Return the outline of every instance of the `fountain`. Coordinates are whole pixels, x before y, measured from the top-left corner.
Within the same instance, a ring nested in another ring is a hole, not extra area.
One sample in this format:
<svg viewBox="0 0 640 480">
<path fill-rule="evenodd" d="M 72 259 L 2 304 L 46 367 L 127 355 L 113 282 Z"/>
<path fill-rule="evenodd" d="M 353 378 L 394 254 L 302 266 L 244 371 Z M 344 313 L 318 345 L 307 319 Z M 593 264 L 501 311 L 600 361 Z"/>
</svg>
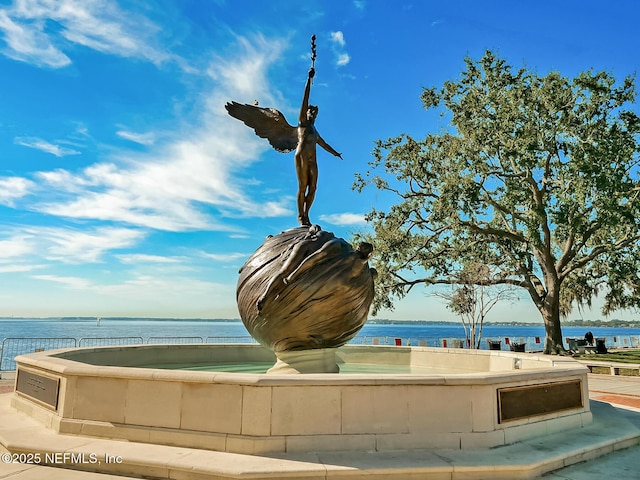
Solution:
<svg viewBox="0 0 640 480">
<path fill-rule="evenodd" d="M 311 175 L 298 193 L 300 226 L 267 238 L 241 269 L 237 289 L 238 308 L 246 328 L 261 344 L 144 345 L 65 349 L 17 356 L 16 388 L 10 406 L 48 429 L 44 434 L 30 423 L 34 438 L 3 442 L 12 451 L 55 451 L 75 438 L 81 439 L 72 450 L 86 452 L 90 444 L 123 452 L 136 458 L 110 465 L 72 465 L 76 468 L 162 477 L 187 478 L 238 478 L 245 474 L 257 479 L 285 476 L 327 478 L 357 467 L 364 475 L 377 474 L 378 478 L 418 475 L 422 478 L 453 478 L 454 472 L 463 470 L 464 478 L 486 478 L 487 461 L 500 464 L 511 446 L 577 429 L 589 429 L 593 418 L 588 398 L 587 369 L 571 359 L 527 353 L 405 346 L 347 345 L 365 323 L 372 300 L 375 273 L 367 264 L 372 245 L 362 243 L 355 248 L 309 221 L 309 209 L 315 193 L 315 178 Z M 248 124 L 280 150 L 295 150 L 299 175 L 305 175 L 305 163 L 315 165 L 315 145 L 298 148 L 297 139 L 310 135 L 330 152 L 339 155 L 320 138 L 313 124 L 317 110 L 308 105 L 309 90 L 315 71 L 312 64 L 305 89 L 298 133 L 276 110 L 232 103 L 227 105 L 228 112 Z M 580 445 L 547 462 L 535 459 L 501 471 L 510 478 L 526 478 L 603 451 L 601 439 L 589 447 Z M 637 440 L 638 434 L 626 431 L 606 445 L 621 446 Z M 243 365 L 266 365 L 261 373 L 243 371 Z M 475 452 L 483 452 L 481 462 L 474 464 Z M 312 57 L 315 61 L 315 44 L 312 40 Z"/>
<path fill-rule="evenodd" d="M 17 357 L 17 384 L 13 407 L 39 417 L 47 426 L 61 433 L 79 434 L 240 453 L 291 452 L 333 450 L 387 450 L 437 448 L 489 448 L 589 423 L 591 416 L 588 399 L 586 369 L 572 361 L 540 355 L 505 352 L 423 347 L 345 346 L 336 350 L 337 363 L 357 371 L 357 367 L 377 366 L 377 370 L 405 373 L 300 374 L 235 373 L 220 371 L 184 370 L 184 365 L 195 366 L 274 362 L 275 354 L 261 345 L 192 344 L 101 347 L 42 352 Z"/>
</svg>

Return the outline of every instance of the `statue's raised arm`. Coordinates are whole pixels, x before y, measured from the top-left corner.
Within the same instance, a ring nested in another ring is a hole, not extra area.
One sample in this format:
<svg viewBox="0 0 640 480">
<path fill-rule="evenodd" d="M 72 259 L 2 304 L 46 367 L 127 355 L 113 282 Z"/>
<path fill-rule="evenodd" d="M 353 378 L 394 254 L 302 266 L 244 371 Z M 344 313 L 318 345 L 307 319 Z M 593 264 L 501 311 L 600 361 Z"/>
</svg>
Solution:
<svg viewBox="0 0 640 480">
<path fill-rule="evenodd" d="M 309 107 L 309 101 L 310 91 L 312 80 L 315 75 L 315 70 L 312 66 L 309 70 L 302 101 L 301 107 L 300 109 L 298 123 L 301 124 L 307 120 L 307 111 Z"/>
</svg>

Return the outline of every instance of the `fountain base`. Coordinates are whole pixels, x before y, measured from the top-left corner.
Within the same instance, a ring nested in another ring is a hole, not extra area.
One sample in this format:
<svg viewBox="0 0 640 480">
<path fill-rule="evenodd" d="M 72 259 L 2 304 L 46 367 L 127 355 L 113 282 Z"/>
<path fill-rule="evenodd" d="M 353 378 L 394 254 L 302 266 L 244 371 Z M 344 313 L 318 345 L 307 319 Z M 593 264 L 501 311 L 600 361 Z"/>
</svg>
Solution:
<svg viewBox="0 0 640 480">
<path fill-rule="evenodd" d="M 315 363 L 306 356 L 316 357 L 325 369 L 334 352 L 336 363 L 348 371 L 361 364 L 369 373 L 293 375 L 240 373 L 217 371 L 169 370 L 161 366 L 190 366 L 260 362 L 274 364 L 275 354 L 262 346 L 246 344 L 203 344 L 199 345 L 155 345 L 104 347 L 40 352 L 17 357 L 17 383 L 12 405 L 58 432 L 247 454 L 323 451 L 387 451 L 440 448 L 461 449 L 491 448 L 590 424 L 592 420 L 587 391 L 587 368 L 570 359 L 512 352 L 417 347 L 349 346 L 317 352 L 300 352 L 297 372 Z M 390 366 L 401 368 L 410 373 L 390 374 L 371 371 L 378 364 L 381 372 Z M 424 372 L 431 366 L 438 366 L 442 373 Z M 547 391 L 555 401 L 543 401 Z"/>
</svg>

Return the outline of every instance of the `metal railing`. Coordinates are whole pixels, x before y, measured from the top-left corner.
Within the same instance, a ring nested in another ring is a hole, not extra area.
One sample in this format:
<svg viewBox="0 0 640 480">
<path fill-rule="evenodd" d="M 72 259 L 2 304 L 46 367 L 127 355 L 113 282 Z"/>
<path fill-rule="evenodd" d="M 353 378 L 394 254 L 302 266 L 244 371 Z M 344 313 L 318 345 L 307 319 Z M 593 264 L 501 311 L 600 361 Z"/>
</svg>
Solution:
<svg viewBox="0 0 640 480">
<path fill-rule="evenodd" d="M 162 336 L 157 337 L 149 337 L 146 343 L 149 344 L 200 344 L 204 343 L 203 337 L 196 336 L 188 337 L 180 337 Z"/>
<path fill-rule="evenodd" d="M 253 337 L 249 336 L 225 336 L 221 337 L 211 336 L 206 337 L 206 343 L 249 343 L 256 344 L 258 343 Z"/>
<path fill-rule="evenodd" d="M 3 339 L 2 343 L 0 359 L 0 371 L 10 371 L 15 370 L 16 366 L 14 359 L 17 356 L 24 354 L 57 349 L 78 347 L 77 339 L 64 337 L 65 338 L 7 338 Z"/>
<path fill-rule="evenodd" d="M 79 341 L 78 346 L 82 347 L 101 346 L 135 345 L 139 345 L 144 343 L 143 337 L 132 336 L 130 337 L 93 337 L 81 338 Z"/>
</svg>

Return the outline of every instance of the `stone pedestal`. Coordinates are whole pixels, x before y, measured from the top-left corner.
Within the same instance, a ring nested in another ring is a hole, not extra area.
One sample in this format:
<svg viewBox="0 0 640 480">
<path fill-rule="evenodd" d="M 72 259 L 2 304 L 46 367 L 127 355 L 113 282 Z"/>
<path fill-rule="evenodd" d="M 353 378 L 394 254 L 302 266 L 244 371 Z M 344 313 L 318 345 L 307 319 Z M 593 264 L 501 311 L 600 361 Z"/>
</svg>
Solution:
<svg viewBox="0 0 640 480">
<path fill-rule="evenodd" d="M 335 354 L 336 348 L 326 348 L 324 349 L 318 349 L 294 351 L 288 351 L 276 352 L 277 360 L 274 366 L 267 371 L 268 374 L 285 374 L 308 373 L 339 373 L 339 367 L 337 364 Z"/>
</svg>

